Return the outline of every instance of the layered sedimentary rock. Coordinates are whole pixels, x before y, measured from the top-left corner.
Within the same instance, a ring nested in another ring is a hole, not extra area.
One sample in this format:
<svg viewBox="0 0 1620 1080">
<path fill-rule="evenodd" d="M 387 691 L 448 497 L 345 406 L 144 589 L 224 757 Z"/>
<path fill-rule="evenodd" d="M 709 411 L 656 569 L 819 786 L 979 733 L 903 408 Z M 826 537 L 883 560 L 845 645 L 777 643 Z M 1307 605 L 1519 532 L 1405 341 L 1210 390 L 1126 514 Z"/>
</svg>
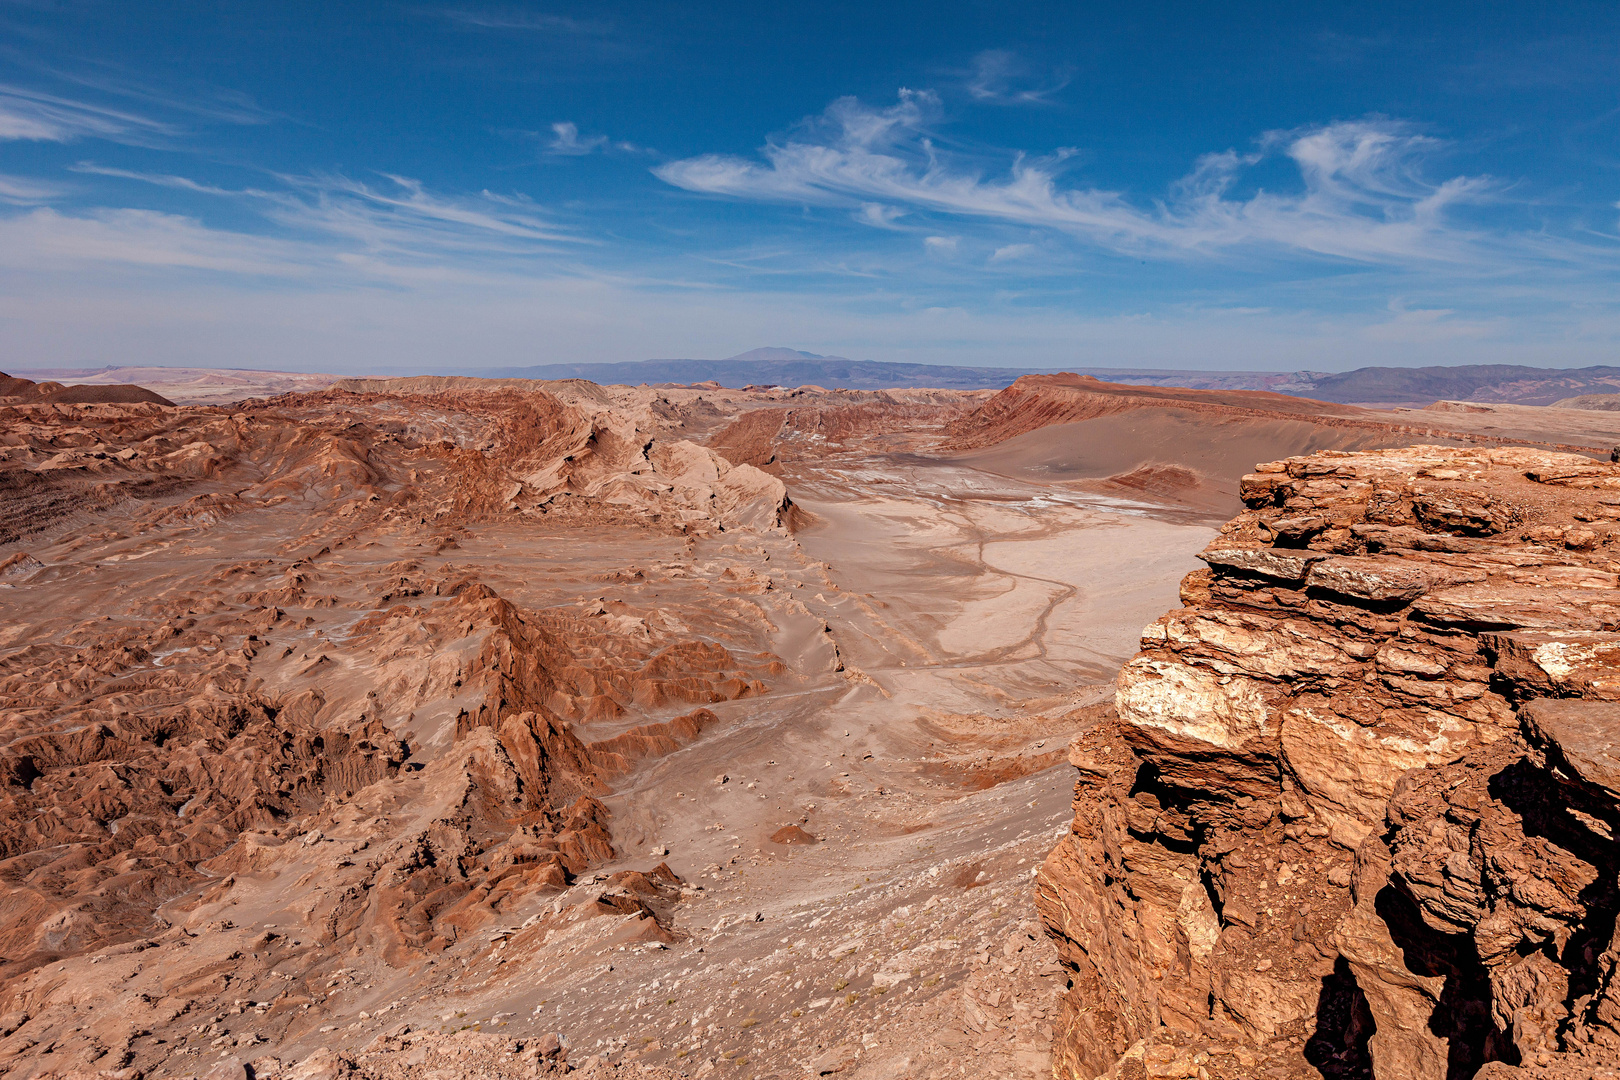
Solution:
<svg viewBox="0 0 1620 1080">
<path fill-rule="evenodd" d="M 985 447 L 1042 427 L 1086 420 L 1135 409 L 1177 407 L 1202 411 L 1212 423 L 1233 415 L 1247 419 L 1304 417 L 1328 427 L 1389 426 L 1386 417 L 1375 418 L 1356 406 L 1333 404 L 1264 391 L 1242 390 L 1196 390 L 1103 382 L 1093 377 L 1065 373 L 1054 375 L 1026 375 L 997 393 L 977 409 L 949 425 L 955 447 L 962 449 Z"/>
<path fill-rule="evenodd" d="M 1078 776 L 1073 827 L 1041 869 L 1037 901 L 1071 975 L 1054 1054 L 1058 1077 L 1138 1076 L 1434 1078 L 1613 1075 L 1620 1062 L 1619 852 L 1620 796 L 1620 466 L 1551 451 L 1422 447 L 1351 454 L 1328 452 L 1265 464 L 1242 482 L 1246 510 L 1224 527 L 1182 586 L 1182 606 L 1153 623 L 1117 681 L 1116 714 L 1070 747 Z"/>
</svg>

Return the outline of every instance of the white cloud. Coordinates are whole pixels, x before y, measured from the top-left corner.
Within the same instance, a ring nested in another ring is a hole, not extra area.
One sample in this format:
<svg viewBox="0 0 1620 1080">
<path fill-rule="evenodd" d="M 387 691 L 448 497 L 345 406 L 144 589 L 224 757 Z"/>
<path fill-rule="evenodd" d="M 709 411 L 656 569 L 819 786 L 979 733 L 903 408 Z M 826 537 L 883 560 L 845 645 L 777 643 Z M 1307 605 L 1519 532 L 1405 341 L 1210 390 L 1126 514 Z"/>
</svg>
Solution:
<svg viewBox="0 0 1620 1080">
<path fill-rule="evenodd" d="M 1013 52 L 1006 50 L 986 50 L 974 58 L 974 73 L 965 84 L 970 96 L 979 101 L 998 104 L 1042 104 L 1068 84 L 1070 76 L 1065 72 L 1057 73 L 1045 81 L 1032 80 L 1029 67 Z"/>
<path fill-rule="evenodd" d="M 594 136 L 581 139 L 576 123 L 565 121 L 555 123 L 551 126 L 555 136 L 546 148 L 550 153 L 568 156 L 586 155 L 607 144 L 609 140 L 604 136 Z"/>
<path fill-rule="evenodd" d="M 64 191 L 57 185 L 45 183 L 34 179 L 0 174 L 0 202 L 15 205 L 34 205 L 48 202 L 60 196 Z"/>
<path fill-rule="evenodd" d="M 1507 329 L 1502 319 L 1458 318 L 1455 310 L 1440 308 L 1409 308 L 1402 298 L 1390 300 L 1388 307 L 1392 315 L 1388 320 L 1368 325 L 1360 335 L 1367 340 L 1387 344 L 1410 344 L 1423 345 L 1466 339 L 1483 339 Z"/>
<path fill-rule="evenodd" d="M 70 167 L 71 171 L 85 174 L 135 180 L 145 183 L 203 194 L 222 196 L 265 195 L 266 193 L 254 189 L 234 190 L 203 184 L 186 177 L 169 174 L 155 174 L 98 165 L 93 162 L 81 162 Z"/>
<path fill-rule="evenodd" d="M 561 243 L 578 243 L 582 239 L 552 225 L 530 200 L 485 191 L 474 197 L 452 198 L 428 192 L 420 182 L 406 177 L 385 175 L 392 187 L 375 187 L 340 176 L 284 177 L 306 197 L 273 196 L 268 215 L 281 223 L 358 241 L 371 250 L 419 251 L 446 248 L 517 254 Z"/>
<path fill-rule="evenodd" d="M 420 259 L 440 258 L 445 255 L 525 256 L 556 250 L 556 245 L 586 243 L 585 238 L 552 224 L 535 204 L 522 197 L 500 195 L 486 191 L 470 197 L 448 197 L 428 191 L 418 180 L 385 174 L 386 186 L 371 185 L 342 176 L 280 176 L 286 187 L 275 191 L 258 188 L 230 189 L 200 183 L 183 176 L 148 173 L 81 163 L 73 171 L 119 178 L 240 201 L 296 238 L 351 246 L 356 252 Z"/>
<path fill-rule="evenodd" d="M 750 198 L 823 203 L 840 202 L 865 194 L 866 200 L 917 205 L 927 201 L 918 198 L 919 178 L 901 143 L 918 144 L 923 123 L 938 113 L 940 100 L 931 91 L 900 90 L 899 103 L 885 110 L 870 110 L 849 96 L 834 102 L 820 119 L 806 126 L 805 138 L 765 147 L 768 167 L 734 156 L 708 155 L 667 163 L 653 172 L 668 183 L 693 191 Z"/>
<path fill-rule="evenodd" d="M 83 138 L 99 138 L 113 141 L 145 145 L 176 133 L 176 129 L 167 124 L 126 111 L 106 108 L 38 92 L 12 85 L 0 84 L 0 141 L 33 141 L 68 142 Z"/>
<path fill-rule="evenodd" d="M 996 248 L 988 260 L 992 263 L 996 263 L 1021 259 L 1033 254 L 1037 249 L 1034 245 L 1025 243 L 1016 243 Z"/>
<path fill-rule="evenodd" d="M 1160 199 L 1149 200 L 1106 189 L 1062 186 L 1058 175 L 1064 154 L 1045 159 L 1016 154 L 1002 177 L 987 177 L 985 161 L 954 160 L 943 153 L 928 131 L 940 109 L 932 93 L 902 90 L 896 106 L 874 110 L 846 97 L 786 139 L 768 142 L 761 162 L 728 155 L 708 155 L 667 163 L 654 171 L 664 181 L 690 191 L 742 199 L 861 207 L 869 203 L 996 223 L 1041 227 L 1070 235 L 1098 248 L 1129 256 L 1185 259 L 1239 253 L 1303 256 L 1399 267 L 1497 268 L 1509 261 L 1613 259 L 1614 251 L 1530 234 L 1491 233 L 1457 223 L 1455 209 L 1495 199 L 1498 187 L 1489 177 L 1457 176 L 1437 182 L 1427 179 L 1424 167 L 1441 144 L 1401 122 L 1374 118 L 1264 135 L 1256 152 L 1207 154 Z M 1296 192 L 1259 191 L 1241 199 L 1232 194 L 1245 170 L 1274 154 L 1292 161 L 1300 182 Z"/>
<path fill-rule="evenodd" d="M 11 364 L 234 363 L 350 370 L 489 367 L 568 360 L 731 354 L 754 342 L 787 339 L 842 355 L 946 363 L 1020 362 L 1035 366 L 1318 367 L 1411 362 L 1602 362 L 1620 338 L 1608 272 L 1595 273 L 1599 240 L 1580 250 L 1553 232 L 1524 235 L 1462 224 L 1461 207 L 1507 196 L 1483 177 L 1429 180 L 1441 144 L 1412 128 L 1379 118 L 1266 135 L 1248 149 L 1204 156 L 1158 200 L 1067 182 L 1063 155 L 995 161 L 954 151 L 938 134 L 943 106 L 932 93 L 907 91 L 886 110 L 844 99 L 751 159 L 716 156 L 673 162 L 657 171 L 671 184 L 724 197 L 834 208 L 840 217 L 905 235 L 902 243 L 859 229 L 860 244 L 841 246 L 818 236 L 812 249 L 752 230 L 738 253 L 673 244 L 598 243 L 555 211 L 518 196 L 492 192 L 442 193 L 406 176 L 263 175 L 262 186 L 229 188 L 183 176 L 81 164 L 73 193 L 100 189 L 91 176 L 159 185 L 194 197 L 187 217 L 138 209 L 39 209 L 66 190 L 29 178 L 1 176 L 0 306 Z M 1236 253 L 1319 257 L 1428 274 L 1275 274 L 1239 280 L 1226 271 Z M 1090 275 L 1081 254 L 1100 250 L 1179 261 L 1178 276 L 1155 270 Z M 1251 172 L 1263 161 L 1297 177 L 1290 190 L 1254 192 Z M 1537 260 L 1559 272 L 1529 277 L 1500 271 Z M 1188 281 L 1201 306 L 1177 304 Z M 1391 292 L 1411 298 L 1383 310 Z M 641 276 L 612 271 L 633 261 Z"/>
<path fill-rule="evenodd" d="M 658 355 L 727 356 L 753 341 L 792 339 L 843 355 L 940 363 L 1000 363 L 1012 356 L 1031 366 L 1315 367 L 1408 362 L 1600 362 L 1620 339 L 1620 324 L 1595 312 L 1579 330 L 1545 314 L 1524 319 L 1470 316 L 1456 303 L 1427 296 L 1366 314 L 1328 315 L 1312 310 L 1216 309 L 1154 305 L 1151 318 L 1079 312 L 1065 298 L 951 296 L 930 288 L 922 263 L 874 290 L 868 277 L 847 288 L 776 289 L 762 284 L 771 274 L 750 263 L 735 282 L 617 277 L 568 254 L 581 246 L 526 200 L 486 193 L 451 197 L 400 177 L 365 184 L 342 177 L 285 177 L 286 189 L 233 191 L 174 176 L 102 169 L 95 171 L 196 192 L 256 210 L 281 227 L 270 236 L 209 226 L 197 218 L 127 208 L 68 213 L 46 207 L 0 213 L 0 308 L 12 364 L 189 363 L 307 368 L 345 371 L 452 370 L 574 360 L 638 359 Z M 948 258 L 958 237 L 918 232 L 925 251 Z M 937 273 L 956 275 L 963 264 L 941 257 Z"/>
<path fill-rule="evenodd" d="M 856 220 L 871 226 L 890 229 L 895 228 L 895 222 L 907 212 L 900 208 L 877 203 L 863 203 L 855 215 Z"/>
<path fill-rule="evenodd" d="M 202 270 L 259 276 L 296 277 L 307 275 L 314 261 L 308 248 L 295 243 L 208 228 L 191 218 L 143 210 L 98 210 L 84 216 L 68 216 L 49 208 L 39 208 L 23 214 L 0 219 L 0 264 L 19 269 L 70 268 L 93 264 L 115 264 L 153 268 Z"/>
<path fill-rule="evenodd" d="M 82 165 L 75 171 L 135 180 L 230 200 L 260 215 L 274 230 L 272 235 L 214 228 L 193 217 L 135 209 L 98 209 L 71 214 L 47 208 L 0 218 L 0 263 L 65 267 L 128 266 L 212 271 L 219 274 L 297 279 L 341 285 L 462 280 L 521 272 L 539 259 L 584 242 L 583 238 L 553 226 L 529 200 L 486 192 L 460 199 L 437 195 L 409 177 L 385 177 L 386 186 L 369 185 L 343 177 L 284 177 L 285 190 L 229 189 L 200 184 L 185 177 Z M 0 201 L 23 203 L 31 189 L 0 175 Z"/>
<path fill-rule="evenodd" d="M 51 77 L 125 100 L 137 101 L 164 110 L 206 121 L 243 125 L 260 125 L 287 119 L 287 115 L 262 108 L 248 95 L 238 91 L 193 82 L 183 86 L 157 86 L 134 79 L 125 74 L 115 78 L 102 73 L 57 69 L 45 69 Z M 81 102 L 72 102 L 75 107 L 86 108 Z"/>
<path fill-rule="evenodd" d="M 448 10 L 444 14 L 450 21 L 466 26 L 484 29 L 505 29 L 586 35 L 602 34 L 608 29 L 604 23 L 584 21 L 553 14 L 509 9 L 476 11 L 470 10 Z"/>
</svg>

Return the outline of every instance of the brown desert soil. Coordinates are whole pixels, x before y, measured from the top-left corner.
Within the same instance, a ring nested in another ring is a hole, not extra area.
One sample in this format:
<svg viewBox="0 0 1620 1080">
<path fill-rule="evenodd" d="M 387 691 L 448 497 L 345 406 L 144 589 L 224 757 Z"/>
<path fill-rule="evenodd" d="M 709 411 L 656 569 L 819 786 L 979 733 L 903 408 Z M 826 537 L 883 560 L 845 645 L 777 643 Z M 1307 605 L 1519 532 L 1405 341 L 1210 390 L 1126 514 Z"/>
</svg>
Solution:
<svg viewBox="0 0 1620 1080">
<path fill-rule="evenodd" d="M 1037 868 L 1076 830 L 1072 743 L 1119 731 L 1114 683 L 1219 532 L 1223 500 L 1255 495 L 1240 471 L 1297 452 L 1410 444 L 1431 420 L 1473 447 L 1501 445 L 1476 416 L 1409 419 L 1263 394 L 1154 394 L 1080 417 L 1033 382 L 1016 402 L 987 392 L 603 387 L 586 382 L 370 379 L 227 405 L 0 403 L 0 1069 L 8 1076 L 377 1078 L 546 1077 L 1042 1077 L 1069 1061 L 1081 945 L 1036 907 Z M 1338 529 L 1332 509 L 1267 516 L 1277 544 L 1310 544 Z M 1440 500 L 1422 512 L 1467 522 L 1471 503 Z M 1586 542 L 1572 519 L 1558 543 Z"/>
</svg>

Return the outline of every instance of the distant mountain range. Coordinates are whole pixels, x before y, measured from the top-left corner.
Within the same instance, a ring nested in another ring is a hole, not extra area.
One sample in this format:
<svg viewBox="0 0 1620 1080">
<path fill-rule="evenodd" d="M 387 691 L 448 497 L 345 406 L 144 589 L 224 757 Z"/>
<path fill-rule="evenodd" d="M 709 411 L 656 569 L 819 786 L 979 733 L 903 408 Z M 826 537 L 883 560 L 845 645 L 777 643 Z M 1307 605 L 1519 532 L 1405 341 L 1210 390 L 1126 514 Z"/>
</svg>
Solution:
<svg viewBox="0 0 1620 1080">
<path fill-rule="evenodd" d="M 560 364 L 484 369 L 467 373 L 489 378 L 585 379 L 602 384 L 688 384 L 709 381 L 737 389 L 748 385 L 801 386 L 870 390 L 892 388 L 1003 389 L 1024 374 L 1050 374 L 1071 371 L 1107 380 L 1136 384 L 1218 389 L 1267 389 L 1297 382 L 1299 373 L 1212 371 L 1160 369 L 956 366 L 865 361 L 768 346 L 719 360 L 685 359 L 656 359 L 636 362 Z"/>
<path fill-rule="evenodd" d="M 1620 367 L 1597 366 L 1579 369 L 1553 369 L 1513 365 L 1438 366 L 1415 368 L 1367 367 L 1344 373 L 1225 371 L 1080 367 L 1061 368 L 953 366 L 860 361 L 784 348 L 760 348 L 721 360 L 667 359 L 601 364 L 557 364 L 479 371 L 483 376 L 546 379 L 579 378 L 606 384 L 679 384 L 712 381 L 725 386 L 770 385 L 862 389 L 925 387 L 948 389 L 1005 388 L 1022 375 L 1071 371 L 1118 383 L 1226 390 L 1264 390 L 1343 403 L 1420 405 L 1443 399 L 1542 405 L 1583 394 L 1620 392 Z"/>
<path fill-rule="evenodd" d="M 946 366 L 853 360 L 837 356 L 826 356 L 785 348 L 760 348 L 721 360 L 667 359 L 614 363 L 551 364 L 526 367 L 490 369 L 473 373 L 488 377 L 547 379 L 581 378 L 604 384 L 686 384 L 709 381 L 736 388 L 752 385 L 800 386 L 813 384 L 828 388 L 873 389 L 922 387 L 948 389 L 1004 388 L 1023 374 L 1058 370 L 1054 369 Z"/>
<path fill-rule="evenodd" d="M 1381 403 L 1429 403 L 1440 399 L 1543 405 L 1574 396 L 1620 392 L 1620 367 L 1598 366 L 1576 369 L 1554 369 L 1513 365 L 1466 365 L 1411 368 L 1368 367 L 1340 374 L 1301 372 L 1301 389 L 1283 391 L 1335 402 Z"/>
<path fill-rule="evenodd" d="M 1620 394 L 1620 367 L 1596 366 L 1574 370 L 1510 365 L 1431 366 L 1418 368 L 1368 367 L 1340 373 L 1312 372 L 1208 371 L 1090 367 L 1063 368 L 960 366 L 864 361 L 775 347 L 757 349 L 720 360 L 664 359 L 615 363 L 553 364 L 465 371 L 457 373 L 492 378 L 585 379 L 604 384 L 687 384 L 707 382 L 738 388 L 751 385 L 804 386 L 869 390 L 889 388 L 1002 389 L 1024 374 L 1053 374 L 1066 370 L 1115 383 L 1210 390 L 1262 390 L 1341 403 L 1422 406 L 1441 399 L 1544 405 L 1575 397 Z M 81 379 L 97 385 L 137 381 L 167 392 L 171 382 L 205 378 L 202 389 L 175 384 L 172 398 L 185 401 L 226 400 L 232 387 L 242 396 L 302 389 L 322 376 L 277 374 L 275 385 L 251 378 L 256 372 L 229 372 L 224 369 L 105 368 L 18 372 L 37 379 Z M 215 386 L 228 373 L 231 387 Z"/>
</svg>

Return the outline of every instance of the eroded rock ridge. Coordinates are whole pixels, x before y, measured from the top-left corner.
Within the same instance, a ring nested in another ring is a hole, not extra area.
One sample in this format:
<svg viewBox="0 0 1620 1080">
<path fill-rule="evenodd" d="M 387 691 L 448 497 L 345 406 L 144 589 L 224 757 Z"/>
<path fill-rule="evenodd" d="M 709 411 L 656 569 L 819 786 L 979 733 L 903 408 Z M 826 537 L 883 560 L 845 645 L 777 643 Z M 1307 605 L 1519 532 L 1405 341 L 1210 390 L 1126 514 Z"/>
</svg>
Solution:
<svg viewBox="0 0 1620 1080">
<path fill-rule="evenodd" d="M 1264 464 L 1242 481 L 1246 510 L 1225 526 L 1181 587 L 1182 606 L 1151 624 L 1117 682 L 1117 717 L 1074 742 L 1075 822 L 1040 872 L 1037 902 L 1072 976 L 1053 1058 L 1057 1076 L 1255 1076 L 1433 1078 L 1612 1075 L 1620 1060 L 1620 994 L 1616 828 L 1620 823 L 1620 561 L 1620 467 L 1581 456 L 1517 448 L 1455 449 L 1423 446 L 1361 453 L 1326 452 Z"/>
</svg>

